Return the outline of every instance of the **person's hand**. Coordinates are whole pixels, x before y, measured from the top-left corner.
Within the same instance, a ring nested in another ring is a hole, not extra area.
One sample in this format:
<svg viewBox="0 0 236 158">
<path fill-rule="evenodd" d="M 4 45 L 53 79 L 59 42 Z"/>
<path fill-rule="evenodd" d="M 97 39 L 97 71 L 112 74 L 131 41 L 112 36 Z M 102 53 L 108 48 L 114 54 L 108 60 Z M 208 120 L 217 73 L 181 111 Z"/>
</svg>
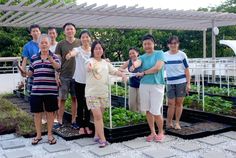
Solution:
<svg viewBox="0 0 236 158">
<path fill-rule="evenodd" d="M 126 82 L 128 81 L 128 79 L 126 75 L 122 73 L 122 77 L 121 75 L 123 81 Z"/>
<path fill-rule="evenodd" d="M 106 58 L 105 61 L 110 63 L 110 59 L 108 58 Z"/>
<path fill-rule="evenodd" d="M 48 57 L 49 62 L 52 63 L 54 60 L 52 56 L 50 54 Z"/>
<path fill-rule="evenodd" d="M 144 72 L 138 72 L 137 74 L 136 72 L 136 77 L 143 77 L 144 76 Z"/>
<path fill-rule="evenodd" d="M 61 85 L 61 80 L 58 78 L 57 80 L 56 78 L 56 83 L 59 88 L 62 84 Z"/>
<path fill-rule="evenodd" d="M 130 72 L 133 72 L 135 69 L 136 68 L 132 65 L 129 69 Z"/>
<path fill-rule="evenodd" d="M 191 88 L 191 84 L 189 83 L 187 83 L 186 88 L 186 93 L 189 94 Z"/>
<path fill-rule="evenodd" d="M 66 60 L 68 60 L 72 57 L 71 54 L 71 50 L 66 56 Z"/>
<path fill-rule="evenodd" d="M 94 69 L 93 68 L 91 61 L 89 64 L 88 62 L 88 72 L 90 72 Z"/>
<path fill-rule="evenodd" d="M 26 70 L 25 72 L 21 66 L 18 66 L 20 73 L 22 77 L 26 77 L 27 75 Z"/>
</svg>

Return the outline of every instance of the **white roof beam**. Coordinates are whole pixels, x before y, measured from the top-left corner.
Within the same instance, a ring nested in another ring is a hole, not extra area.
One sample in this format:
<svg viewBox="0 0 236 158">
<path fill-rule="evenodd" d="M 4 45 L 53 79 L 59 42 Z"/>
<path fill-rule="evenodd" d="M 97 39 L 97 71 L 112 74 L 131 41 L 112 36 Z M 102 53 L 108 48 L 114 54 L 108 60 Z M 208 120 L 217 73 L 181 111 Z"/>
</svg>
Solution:
<svg viewBox="0 0 236 158">
<path fill-rule="evenodd" d="M 29 23 L 27 22 L 34 23 L 38 23 L 40 19 L 42 19 L 44 15 L 52 15 L 54 14 L 50 13 L 36 12 L 34 12 L 36 13 L 32 16 L 28 18 L 23 20 L 24 21 L 18 22 L 21 23 Z M 46 9 L 50 9 L 55 10 L 60 8 L 60 6 L 62 7 L 63 5 L 59 3 L 57 4 L 56 4 Z M 71 5 L 67 5 L 71 7 L 75 5 L 73 4 L 69 4 Z M 46 8 L 45 6 L 44 8 Z M 43 10 L 43 7 L 42 8 Z"/>
<path fill-rule="evenodd" d="M 22 16 L 17 19 L 16 19 L 10 23 L 15 24 L 23 20 L 28 18 L 29 17 L 30 17 L 36 13 L 34 12 L 27 12 L 26 14 Z M 43 4 L 44 5 L 39 6 L 39 8 L 49 7 L 48 6 L 53 2 L 49 1 L 48 2 Z M 61 4 L 60 2 L 59 4 Z"/>
</svg>

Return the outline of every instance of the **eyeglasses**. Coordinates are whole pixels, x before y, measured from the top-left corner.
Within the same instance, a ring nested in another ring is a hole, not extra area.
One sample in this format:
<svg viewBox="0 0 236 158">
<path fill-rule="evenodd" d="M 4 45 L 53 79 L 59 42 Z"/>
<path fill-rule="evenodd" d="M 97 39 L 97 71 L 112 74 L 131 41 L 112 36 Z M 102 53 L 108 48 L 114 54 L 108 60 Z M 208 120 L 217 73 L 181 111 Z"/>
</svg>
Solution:
<svg viewBox="0 0 236 158">
<path fill-rule="evenodd" d="M 180 43 L 177 42 L 173 42 L 168 44 L 172 45 L 176 45 Z"/>
</svg>

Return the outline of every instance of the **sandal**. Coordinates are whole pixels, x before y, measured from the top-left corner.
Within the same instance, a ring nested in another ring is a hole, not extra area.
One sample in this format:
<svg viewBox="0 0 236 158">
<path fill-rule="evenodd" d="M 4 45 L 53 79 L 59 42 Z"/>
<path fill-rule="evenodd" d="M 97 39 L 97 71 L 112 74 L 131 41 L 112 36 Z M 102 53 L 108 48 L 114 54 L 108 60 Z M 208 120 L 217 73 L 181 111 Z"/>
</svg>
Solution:
<svg viewBox="0 0 236 158">
<path fill-rule="evenodd" d="M 165 138 L 165 135 L 163 134 L 159 134 L 155 136 L 155 142 L 163 142 Z"/>
<path fill-rule="evenodd" d="M 31 144 L 33 145 L 37 145 L 42 139 L 43 138 L 35 138 L 33 139 Z"/>
<path fill-rule="evenodd" d="M 94 132 L 88 128 L 90 127 L 85 127 L 85 133 L 88 135 L 90 135 Z"/>
<path fill-rule="evenodd" d="M 149 142 L 153 141 L 156 135 L 151 135 L 153 134 L 150 135 L 146 137 L 146 141 Z"/>
<path fill-rule="evenodd" d="M 51 145 L 53 145 L 57 143 L 57 141 L 53 136 L 51 140 L 48 139 L 48 143 Z"/>
</svg>

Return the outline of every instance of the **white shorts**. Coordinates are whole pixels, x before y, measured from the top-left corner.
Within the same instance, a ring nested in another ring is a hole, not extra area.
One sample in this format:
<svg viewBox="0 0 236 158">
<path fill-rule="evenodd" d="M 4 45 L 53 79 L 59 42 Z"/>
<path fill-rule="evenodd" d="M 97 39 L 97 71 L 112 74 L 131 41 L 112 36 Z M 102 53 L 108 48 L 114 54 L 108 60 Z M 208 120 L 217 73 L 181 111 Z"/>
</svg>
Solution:
<svg viewBox="0 0 236 158">
<path fill-rule="evenodd" d="M 140 95 L 140 101 L 141 105 L 140 110 L 144 112 L 144 111 L 148 111 L 154 115 L 162 115 L 161 108 L 163 107 L 164 89 L 164 85 L 144 84 L 140 84 L 140 89 L 139 87 Z"/>
</svg>

